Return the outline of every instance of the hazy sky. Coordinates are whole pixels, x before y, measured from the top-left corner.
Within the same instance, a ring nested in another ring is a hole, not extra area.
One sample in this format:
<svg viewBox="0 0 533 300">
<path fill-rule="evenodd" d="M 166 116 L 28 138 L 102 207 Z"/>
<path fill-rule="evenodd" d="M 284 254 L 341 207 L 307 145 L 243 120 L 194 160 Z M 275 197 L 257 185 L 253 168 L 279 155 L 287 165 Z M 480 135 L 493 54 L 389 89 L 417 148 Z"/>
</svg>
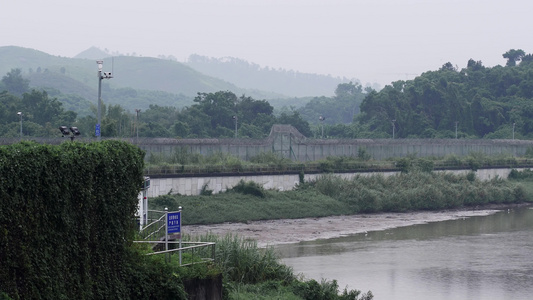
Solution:
<svg viewBox="0 0 533 300">
<path fill-rule="evenodd" d="M 359 79 L 362 83 L 377 82 L 383 85 L 396 80 L 411 79 L 425 71 L 438 69 L 447 61 L 463 69 L 469 59 L 481 60 L 485 66 L 505 65 L 502 54 L 511 49 L 521 49 L 528 53 L 533 53 L 533 41 L 530 30 L 533 26 L 533 1 L 527 0 L 322 0 L 144 0 L 0 0 L 0 46 L 14 45 L 36 49 L 55 55 L 71 57 L 92 46 L 119 52 L 146 56 L 171 55 L 184 62 L 190 54 L 218 57 L 230 56 L 240 58 L 263 66 Z"/>
</svg>

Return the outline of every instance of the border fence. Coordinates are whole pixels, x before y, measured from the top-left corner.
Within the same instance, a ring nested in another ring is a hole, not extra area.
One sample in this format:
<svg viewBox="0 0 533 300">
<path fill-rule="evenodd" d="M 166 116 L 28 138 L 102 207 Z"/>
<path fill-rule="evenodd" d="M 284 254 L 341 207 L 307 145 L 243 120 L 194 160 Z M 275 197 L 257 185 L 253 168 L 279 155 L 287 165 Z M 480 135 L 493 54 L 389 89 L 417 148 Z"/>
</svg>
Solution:
<svg viewBox="0 0 533 300">
<path fill-rule="evenodd" d="M 147 153 L 147 159 L 151 155 L 171 156 L 184 151 L 188 153 L 207 156 L 219 153 L 229 154 L 243 160 L 247 160 L 261 153 L 274 153 L 280 156 L 299 162 L 305 162 L 318 160 L 333 156 L 357 156 L 362 150 L 375 160 L 382 160 L 393 157 L 403 157 L 415 154 L 419 157 L 441 157 L 452 154 L 459 156 L 465 156 L 473 152 L 478 152 L 490 155 L 502 154 L 516 156 L 523 156 L 529 148 L 533 151 L 533 141 L 528 140 L 496 139 L 492 140 L 486 139 L 313 139 L 307 138 L 290 125 L 273 125 L 269 137 L 262 139 L 217 138 L 197 139 L 155 138 L 124 138 L 120 139 L 137 145 Z M 26 138 L 40 143 L 57 144 L 68 141 L 68 139 L 60 138 Z M 0 138 L 0 144 L 10 144 L 19 142 L 21 138 Z M 75 140 L 84 142 L 96 141 L 96 138 L 86 138 L 80 137 Z"/>
</svg>

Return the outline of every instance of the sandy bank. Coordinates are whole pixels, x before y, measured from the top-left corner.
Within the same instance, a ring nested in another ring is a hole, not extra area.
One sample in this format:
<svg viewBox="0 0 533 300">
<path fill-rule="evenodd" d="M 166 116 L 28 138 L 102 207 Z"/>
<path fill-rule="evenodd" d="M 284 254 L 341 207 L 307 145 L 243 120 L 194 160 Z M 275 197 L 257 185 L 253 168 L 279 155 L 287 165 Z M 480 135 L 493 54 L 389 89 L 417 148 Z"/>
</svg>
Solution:
<svg viewBox="0 0 533 300">
<path fill-rule="evenodd" d="M 244 223 L 226 223 L 210 225 L 190 225 L 182 227 L 185 234 L 197 235 L 211 233 L 223 236 L 229 233 L 237 234 L 243 237 L 257 240 L 260 246 L 271 245 L 332 238 L 365 232 L 385 230 L 387 229 L 431 222 L 435 222 L 475 216 L 484 216 L 497 212 L 497 209 L 484 209 L 482 210 L 454 210 L 434 212 L 385 213 L 371 214 L 364 214 L 345 216 L 336 216 L 320 218 L 290 219 L 255 221 Z"/>
</svg>

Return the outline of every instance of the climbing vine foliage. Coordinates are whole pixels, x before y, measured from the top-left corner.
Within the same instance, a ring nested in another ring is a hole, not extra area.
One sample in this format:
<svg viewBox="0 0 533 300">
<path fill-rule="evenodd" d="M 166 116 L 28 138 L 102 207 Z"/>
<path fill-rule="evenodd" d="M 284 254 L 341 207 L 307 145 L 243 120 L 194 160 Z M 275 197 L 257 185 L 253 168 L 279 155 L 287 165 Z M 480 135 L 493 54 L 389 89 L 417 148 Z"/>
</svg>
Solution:
<svg viewBox="0 0 533 300">
<path fill-rule="evenodd" d="M 45 145 L 29 142 L 0 147 L 0 294 L 4 293 L 15 299 L 119 299 L 133 296 L 129 287 L 132 267 L 128 262 L 131 258 L 130 248 L 134 230 L 134 217 L 139 189 L 142 182 L 143 154 L 141 150 L 127 143 L 114 141 L 91 143 L 66 142 L 58 146 Z"/>
</svg>

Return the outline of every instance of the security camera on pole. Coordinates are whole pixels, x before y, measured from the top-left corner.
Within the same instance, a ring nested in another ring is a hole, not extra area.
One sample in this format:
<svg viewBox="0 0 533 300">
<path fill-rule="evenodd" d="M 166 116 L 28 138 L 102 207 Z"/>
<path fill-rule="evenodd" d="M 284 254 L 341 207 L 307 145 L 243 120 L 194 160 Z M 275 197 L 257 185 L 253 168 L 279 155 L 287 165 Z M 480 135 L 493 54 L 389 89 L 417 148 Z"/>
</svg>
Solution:
<svg viewBox="0 0 533 300">
<path fill-rule="evenodd" d="M 22 130 L 22 119 L 23 113 L 21 112 L 17 112 L 17 114 L 20 118 L 20 139 L 22 140 L 23 135 Z"/>
<path fill-rule="evenodd" d="M 102 79 L 109 79 L 113 78 L 111 72 L 102 72 L 103 66 L 103 60 L 99 60 L 95 62 L 98 64 L 98 71 L 97 75 L 99 80 L 98 90 L 98 94 L 97 115 L 97 123 L 95 127 L 95 135 L 97 136 L 97 140 L 100 141 L 101 139 L 101 126 L 100 128 L 101 122 L 101 89 Z"/>
</svg>

